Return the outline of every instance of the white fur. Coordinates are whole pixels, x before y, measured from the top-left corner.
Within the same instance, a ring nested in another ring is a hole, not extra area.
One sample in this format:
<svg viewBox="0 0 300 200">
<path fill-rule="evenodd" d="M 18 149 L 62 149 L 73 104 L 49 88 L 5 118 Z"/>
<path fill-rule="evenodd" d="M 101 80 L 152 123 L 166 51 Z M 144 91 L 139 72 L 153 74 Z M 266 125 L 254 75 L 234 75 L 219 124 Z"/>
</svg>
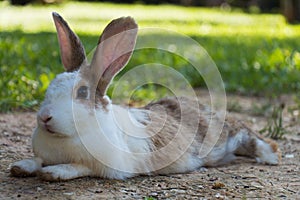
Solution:
<svg viewBox="0 0 300 200">
<path fill-rule="evenodd" d="M 47 90 L 46 99 L 40 111 L 41 113 L 46 107 L 50 112 L 52 117 L 51 124 L 51 130 L 55 130 L 55 134 L 48 133 L 40 123 L 34 133 L 32 143 L 35 156 L 40 157 L 45 165 L 59 165 L 65 163 L 81 163 L 91 169 L 90 175 L 112 178 L 122 179 L 133 176 L 138 173 L 149 174 L 154 168 L 150 162 L 149 152 L 152 145 L 146 132 L 145 126 L 141 122 L 149 122 L 147 111 L 127 108 L 110 104 L 106 106 L 106 112 L 101 108 L 97 109 L 94 117 L 85 105 L 79 102 L 72 101 L 70 92 L 63 92 L 72 90 L 77 72 L 73 73 L 64 73 L 56 77 Z M 193 170 L 203 165 L 203 161 L 200 159 L 187 154 L 182 156 L 179 160 L 172 164 L 168 168 L 158 171 L 161 173 L 178 173 Z M 42 173 L 52 172 L 54 178 L 67 179 L 67 177 L 74 178 L 73 173 L 65 176 L 58 175 L 62 173 L 61 168 L 52 166 L 41 170 Z M 58 173 L 53 173 L 56 168 Z M 71 118 L 73 112 L 74 119 Z"/>
<path fill-rule="evenodd" d="M 82 165 L 74 164 L 60 164 L 58 165 L 49 166 L 42 168 L 42 170 L 40 172 L 42 177 L 47 180 L 53 181 L 56 180 L 66 180 L 81 177 L 91 175 L 93 174 L 91 170 L 88 168 Z"/>
<path fill-rule="evenodd" d="M 104 110 L 102 106 L 94 110 L 90 110 L 88 106 L 81 102 L 73 99 L 73 89 L 77 72 L 60 74 L 53 80 L 48 89 L 46 94 L 46 98 L 39 111 L 38 115 L 43 113 L 45 109 L 51 114 L 52 118 L 49 124 L 50 129 L 56 133 L 51 133 L 47 131 L 40 120 L 38 120 L 38 127 L 35 129 L 32 140 L 33 150 L 36 158 L 32 160 L 25 160 L 17 162 L 13 165 L 25 169 L 22 171 L 31 172 L 38 171 L 45 180 L 65 180 L 85 176 L 94 176 L 118 179 L 123 179 L 134 176 L 138 174 L 151 174 L 152 170 L 158 165 L 150 161 L 149 153 L 153 145 L 145 128 L 144 123 L 149 123 L 149 115 L 148 111 L 128 108 L 114 105 L 109 101 Z M 242 129 L 233 137 L 227 138 L 213 149 L 206 158 L 199 158 L 196 154 L 184 152 L 180 158 L 162 169 L 156 169 L 158 173 L 166 174 L 171 173 L 181 173 L 197 169 L 203 166 L 213 166 L 223 164 L 234 159 L 234 152 L 241 144 L 249 139 L 246 129 Z M 257 161 L 270 164 L 278 164 L 278 159 L 277 154 L 272 152 L 270 145 L 257 138 Z M 189 151 L 197 152 L 197 149 L 190 149 Z M 46 166 L 41 168 L 41 162 Z"/>
<path fill-rule="evenodd" d="M 264 163 L 273 165 L 277 165 L 279 162 L 279 158 L 277 154 L 273 152 L 271 146 L 267 143 L 259 139 L 257 139 L 256 142 L 256 152 L 257 158 L 256 156 L 256 161 L 260 163 Z"/>
<path fill-rule="evenodd" d="M 229 152 L 233 152 L 242 144 L 243 140 L 247 140 L 249 139 L 247 135 L 247 131 L 248 132 L 246 129 L 242 129 L 235 135 L 233 136 L 235 137 L 231 137 L 228 139 L 227 146 L 227 151 Z M 245 138 L 246 137 L 248 138 Z"/>
<path fill-rule="evenodd" d="M 11 165 L 11 168 L 17 167 L 22 171 L 27 174 L 31 174 L 35 172 L 40 170 L 41 169 L 42 161 L 40 158 L 37 158 L 33 159 L 26 159 L 16 162 Z"/>
<path fill-rule="evenodd" d="M 55 165 L 65 163 L 83 163 L 91 168 L 95 175 L 103 177 L 123 179 L 127 177 L 133 176 L 133 172 L 137 171 L 142 167 L 145 172 L 149 171 L 145 165 L 143 159 L 134 158 L 134 153 L 142 153 L 149 152 L 150 148 L 148 142 L 148 138 L 145 132 L 145 127 L 138 121 L 147 121 L 144 114 L 136 109 L 129 110 L 119 106 L 110 104 L 106 106 L 107 111 L 104 112 L 100 107 L 93 116 L 86 106 L 71 99 L 71 93 L 66 91 L 72 91 L 74 80 L 77 74 L 75 71 L 74 73 L 64 73 L 57 76 L 55 80 L 51 83 L 47 91 L 46 98 L 40 110 L 41 113 L 46 108 L 50 111 L 52 118 L 50 125 L 55 134 L 48 133 L 39 122 L 39 124 L 34 133 L 32 142 L 35 155 L 43 160 L 45 165 Z M 77 113 L 72 120 L 73 111 Z M 95 161 L 100 160 L 101 162 Z"/>
</svg>

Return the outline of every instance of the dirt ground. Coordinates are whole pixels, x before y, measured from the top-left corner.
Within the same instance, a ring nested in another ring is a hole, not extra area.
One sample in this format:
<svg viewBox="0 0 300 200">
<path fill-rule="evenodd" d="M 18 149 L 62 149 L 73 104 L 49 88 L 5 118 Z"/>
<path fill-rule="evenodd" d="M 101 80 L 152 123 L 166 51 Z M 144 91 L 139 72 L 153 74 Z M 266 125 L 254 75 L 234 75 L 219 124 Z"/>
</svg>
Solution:
<svg viewBox="0 0 300 200">
<path fill-rule="evenodd" d="M 0 114 L 0 158 L 1 162 L 0 171 L 0 199 L 117 199 L 143 199 L 146 197 L 157 199 L 231 199 L 235 198 L 240 199 L 300 199 L 300 124 L 296 122 L 286 113 L 284 119 L 284 123 L 292 133 L 286 135 L 283 139 L 278 141 L 282 152 L 282 163 L 278 166 L 268 166 L 255 163 L 253 159 L 239 159 L 233 163 L 225 166 L 196 171 L 185 174 L 179 174 L 164 176 L 153 176 L 155 177 L 141 176 L 123 181 L 115 180 L 109 180 L 97 178 L 82 178 L 65 182 L 48 182 L 42 181 L 35 177 L 29 178 L 17 178 L 9 176 L 9 167 L 11 163 L 32 156 L 31 145 L 31 137 L 32 131 L 36 124 L 35 113 L 14 113 L 10 114 Z M 242 97 L 231 94 L 228 98 L 228 102 L 238 103 L 240 107 L 231 107 L 235 110 L 232 114 L 248 123 L 254 130 L 259 130 L 266 125 L 267 121 L 266 117 L 250 115 L 249 110 L 254 105 L 264 104 L 265 99 L 259 98 Z"/>
</svg>

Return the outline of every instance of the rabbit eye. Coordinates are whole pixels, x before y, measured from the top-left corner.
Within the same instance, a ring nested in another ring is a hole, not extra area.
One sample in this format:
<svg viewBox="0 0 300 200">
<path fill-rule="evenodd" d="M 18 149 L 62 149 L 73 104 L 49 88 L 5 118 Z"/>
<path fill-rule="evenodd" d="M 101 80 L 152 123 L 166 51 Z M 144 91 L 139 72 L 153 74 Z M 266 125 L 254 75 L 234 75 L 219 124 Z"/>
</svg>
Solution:
<svg viewBox="0 0 300 200">
<path fill-rule="evenodd" d="M 77 91 L 77 98 L 83 99 L 87 99 L 88 95 L 88 87 L 86 86 L 80 86 L 78 90 Z"/>
</svg>

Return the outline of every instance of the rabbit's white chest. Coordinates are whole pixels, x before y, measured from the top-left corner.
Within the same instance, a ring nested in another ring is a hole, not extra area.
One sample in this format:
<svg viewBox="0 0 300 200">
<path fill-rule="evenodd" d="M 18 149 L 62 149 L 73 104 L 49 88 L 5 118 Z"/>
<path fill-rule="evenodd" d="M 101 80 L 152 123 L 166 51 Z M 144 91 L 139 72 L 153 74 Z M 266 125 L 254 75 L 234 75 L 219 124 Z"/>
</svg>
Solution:
<svg viewBox="0 0 300 200">
<path fill-rule="evenodd" d="M 37 128 L 34 133 L 32 139 L 32 143 L 34 154 L 38 157 L 42 158 L 45 162 L 44 164 L 47 165 L 60 164 L 73 162 L 83 155 L 81 154 L 85 152 L 85 151 L 80 144 L 75 142 L 72 138 L 64 137 L 57 137 L 53 136 L 49 133 L 45 132 L 41 129 Z"/>
</svg>

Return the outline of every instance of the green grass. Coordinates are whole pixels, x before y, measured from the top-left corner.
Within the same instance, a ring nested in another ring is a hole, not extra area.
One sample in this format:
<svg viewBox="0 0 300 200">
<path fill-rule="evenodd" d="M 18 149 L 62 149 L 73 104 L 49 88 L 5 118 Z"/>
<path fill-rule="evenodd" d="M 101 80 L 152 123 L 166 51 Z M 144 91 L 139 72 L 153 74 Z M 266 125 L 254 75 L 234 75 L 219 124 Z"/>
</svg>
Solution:
<svg viewBox="0 0 300 200">
<path fill-rule="evenodd" d="M 167 5 L 157 6 L 133 5 L 117 5 L 106 3 L 70 3 L 49 6 L 31 5 L 23 7 L 11 7 L 5 1 L 0 3 L 0 88 L 0 111 L 6 111 L 18 108 L 34 108 L 43 98 L 45 90 L 50 81 L 59 73 L 63 71 L 61 64 L 58 45 L 54 26 L 52 21 L 51 12 L 55 11 L 60 13 L 69 23 L 73 30 L 78 33 L 88 52 L 94 48 L 99 35 L 107 23 L 114 18 L 130 15 L 136 19 L 140 28 L 155 27 L 164 28 L 188 35 L 194 39 L 206 49 L 220 70 L 227 92 L 239 92 L 245 94 L 262 94 L 270 96 L 285 93 L 297 92 L 300 88 L 300 26 L 286 24 L 284 18 L 280 15 L 254 14 L 248 14 L 237 11 L 223 11 L 218 9 L 190 8 Z M 179 57 L 166 52 L 151 49 L 136 52 L 125 70 L 144 63 L 158 62 L 167 65 L 172 66 L 186 77 L 194 87 L 205 86 L 202 78 L 191 69 L 186 61 Z M 138 89 L 134 96 L 137 100 L 154 97 L 153 93 L 149 93 Z"/>
<path fill-rule="evenodd" d="M 286 134 L 290 133 L 283 124 L 283 112 L 285 105 L 283 104 L 279 105 L 277 105 L 273 107 L 273 111 L 271 116 L 270 117 L 267 125 L 266 126 L 266 127 L 259 131 L 262 134 L 264 134 L 269 137 L 273 139 L 282 139 L 282 137 Z"/>
</svg>

